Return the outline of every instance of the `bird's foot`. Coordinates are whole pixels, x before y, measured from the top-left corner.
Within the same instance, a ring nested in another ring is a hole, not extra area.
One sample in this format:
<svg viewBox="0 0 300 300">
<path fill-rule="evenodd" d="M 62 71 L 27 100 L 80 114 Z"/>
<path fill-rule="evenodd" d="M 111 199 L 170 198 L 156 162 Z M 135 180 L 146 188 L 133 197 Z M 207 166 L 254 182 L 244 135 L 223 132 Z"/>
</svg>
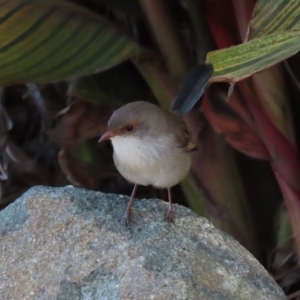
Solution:
<svg viewBox="0 0 300 300">
<path fill-rule="evenodd" d="M 126 213 L 122 220 L 124 226 L 129 228 L 132 223 L 131 212 L 126 212 Z"/>
<path fill-rule="evenodd" d="M 171 223 L 174 224 L 174 213 L 173 213 L 174 211 L 169 209 L 167 214 L 165 218 L 165 222 L 166 220 L 170 225 Z"/>
</svg>

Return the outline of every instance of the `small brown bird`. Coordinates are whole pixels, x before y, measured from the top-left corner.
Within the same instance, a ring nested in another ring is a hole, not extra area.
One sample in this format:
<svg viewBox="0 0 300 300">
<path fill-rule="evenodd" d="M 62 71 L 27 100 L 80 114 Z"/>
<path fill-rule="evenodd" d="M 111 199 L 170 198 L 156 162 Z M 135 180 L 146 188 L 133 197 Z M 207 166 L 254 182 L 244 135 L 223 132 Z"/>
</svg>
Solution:
<svg viewBox="0 0 300 300">
<path fill-rule="evenodd" d="M 115 111 L 109 119 L 107 132 L 103 134 L 99 140 L 101 142 L 110 139 L 112 143 L 114 151 L 113 156 L 114 162 L 118 170 L 125 179 L 135 184 L 133 190 L 126 212 L 125 219 L 125 224 L 129 225 L 131 218 L 131 209 L 138 185 L 151 185 L 158 188 L 168 188 L 169 208 L 166 218 L 169 222 L 173 222 L 173 212 L 171 191 L 171 187 L 177 184 L 186 176 L 190 169 L 191 163 L 191 151 L 195 150 L 195 144 L 189 131 L 181 115 L 187 113 L 195 104 L 199 99 L 203 93 L 206 85 L 213 72 L 213 68 L 211 64 L 202 64 L 194 67 L 189 74 L 180 93 L 173 102 L 172 107 L 172 111 L 168 111 L 148 102 L 140 101 L 127 104 Z"/>
</svg>

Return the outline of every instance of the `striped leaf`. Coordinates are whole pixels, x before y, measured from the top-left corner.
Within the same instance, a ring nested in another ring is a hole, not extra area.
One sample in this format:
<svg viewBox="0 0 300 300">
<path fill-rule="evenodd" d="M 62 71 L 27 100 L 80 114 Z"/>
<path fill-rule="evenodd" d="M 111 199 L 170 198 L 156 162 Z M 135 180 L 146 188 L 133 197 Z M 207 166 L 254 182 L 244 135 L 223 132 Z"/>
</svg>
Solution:
<svg viewBox="0 0 300 300">
<path fill-rule="evenodd" d="M 62 80 L 80 75 L 93 73 L 107 69 L 133 56 L 138 50 L 138 45 L 107 21 L 95 14 L 81 7 L 62 0 L 43 1 L 35 0 L 0 0 L 0 85 L 28 82 L 35 82 L 39 83 Z"/>
<path fill-rule="evenodd" d="M 252 39 L 268 35 L 273 33 L 286 31 L 284 30 L 300 29 L 300 4 L 299 0 L 278 0 L 274 1 L 266 0 L 258 0 L 253 15 L 252 19 L 250 23 L 250 38 Z"/>
<path fill-rule="evenodd" d="M 219 81 L 236 82 L 250 76 L 255 73 L 267 68 L 297 53 L 300 49 L 300 30 L 294 30 L 292 31 L 285 31 L 273 34 L 252 40 L 243 44 L 225 49 L 210 52 L 207 57 L 207 61 L 213 64 L 215 71 L 211 80 L 213 82 Z"/>
</svg>

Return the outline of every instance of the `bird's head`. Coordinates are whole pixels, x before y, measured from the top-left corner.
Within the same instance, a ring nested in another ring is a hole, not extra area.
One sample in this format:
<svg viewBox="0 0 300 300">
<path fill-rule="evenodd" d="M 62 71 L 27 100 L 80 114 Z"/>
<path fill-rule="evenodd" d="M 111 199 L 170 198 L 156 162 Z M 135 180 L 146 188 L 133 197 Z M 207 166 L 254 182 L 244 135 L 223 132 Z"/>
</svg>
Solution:
<svg viewBox="0 0 300 300">
<path fill-rule="evenodd" d="M 151 103 L 142 101 L 138 101 L 127 104 L 118 109 L 113 113 L 108 122 L 108 127 L 107 131 L 103 134 L 99 140 L 99 143 L 118 136 L 127 137 L 125 136 L 137 137 L 143 139 L 146 133 L 150 133 L 153 128 L 159 126 L 158 123 L 162 113 L 162 110 L 157 106 Z"/>
</svg>

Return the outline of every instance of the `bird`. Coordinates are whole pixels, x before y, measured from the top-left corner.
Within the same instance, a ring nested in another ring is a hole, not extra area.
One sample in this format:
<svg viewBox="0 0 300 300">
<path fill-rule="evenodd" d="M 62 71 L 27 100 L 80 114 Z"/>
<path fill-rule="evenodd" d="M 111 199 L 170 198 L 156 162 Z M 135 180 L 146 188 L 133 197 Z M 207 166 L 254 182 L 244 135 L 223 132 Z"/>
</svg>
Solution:
<svg viewBox="0 0 300 300">
<path fill-rule="evenodd" d="M 182 180 L 189 172 L 191 165 L 191 152 L 197 148 L 189 129 L 183 119 L 183 115 L 189 112 L 201 97 L 208 82 L 213 73 L 213 66 L 207 63 L 195 65 L 189 73 L 178 95 L 174 100 L 171 106 L 171 111 L 165 110 L 152 103 L 144 101 L 139 101 L 128 103 L 114 111 L 109 119 L 107 131 L 99 138 L 99 143 L 110 139 L 113 147 L 113 159 L 116 167 L 120 174 L 128 181 L 134 184 L 133 190 L 128 204 L 124 218 L 124 222 L 126 226 L 130 225 L 132 217 L 132 208 L 138 185 L 151 186 L 168 190 L 168 194 L 169 208 L 165 219 L 170 223 L 173 222 L 173 209 L 171 188 Z"/>
</svg>

